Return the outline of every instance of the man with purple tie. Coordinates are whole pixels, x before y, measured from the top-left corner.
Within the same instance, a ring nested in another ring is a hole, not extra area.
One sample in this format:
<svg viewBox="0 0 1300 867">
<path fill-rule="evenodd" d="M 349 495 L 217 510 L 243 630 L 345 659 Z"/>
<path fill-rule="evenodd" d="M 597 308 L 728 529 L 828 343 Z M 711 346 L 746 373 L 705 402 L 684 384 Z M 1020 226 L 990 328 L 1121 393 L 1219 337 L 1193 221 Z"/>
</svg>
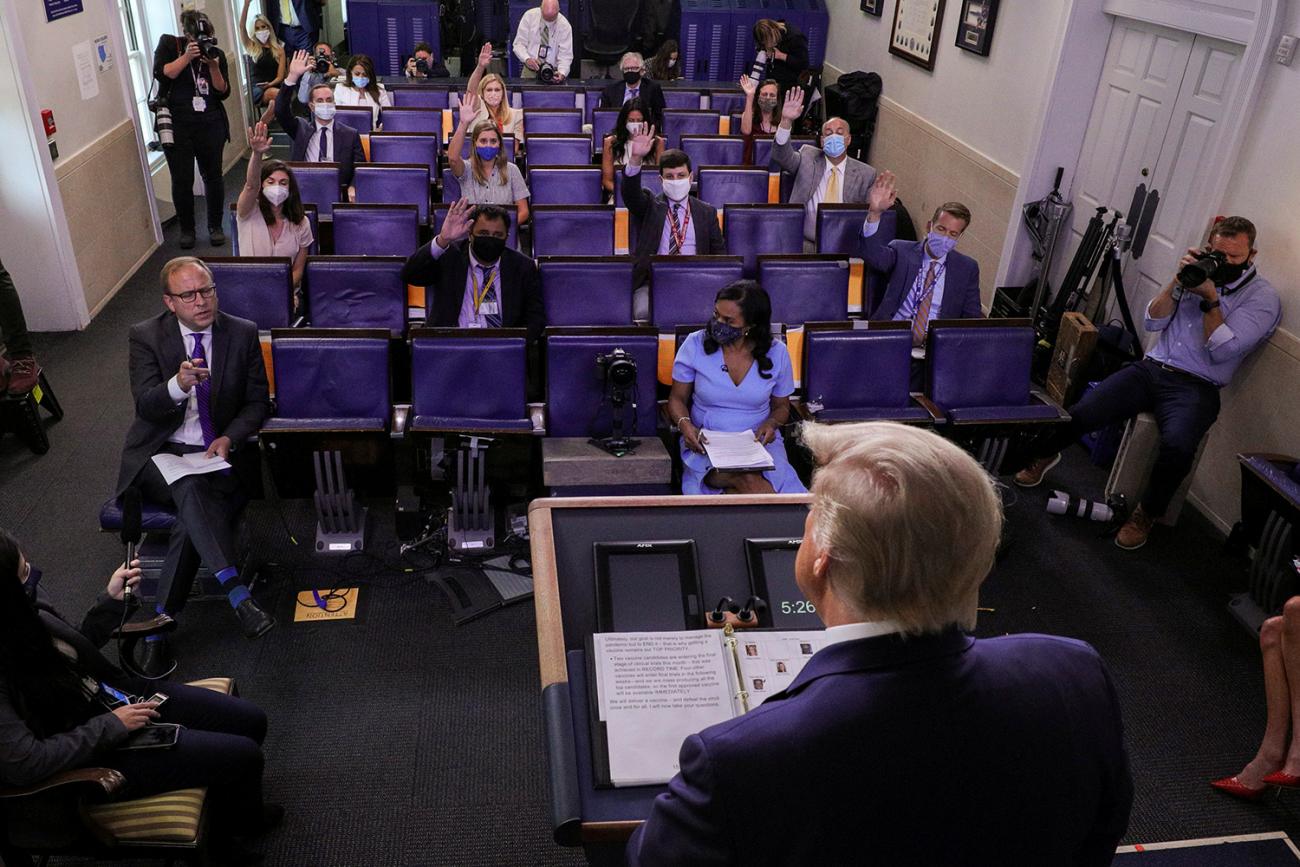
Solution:
<svg viewBox="0 0 1300 867">
<path fill-rule="evenodd" d="M 211 271 L 196 257 L 177 257 L 164 265 L 160 278 L 166 311 L 131 327 L 129 335 L 130 381 L 136 416 L 127 433 L 115 495 L 136 486 L 148 501 L 173 508 L 178 515 L 160 577 L 158 611 L 174 616 L 183 605 L 200 559 L 220 582 L 246 636 L 258 638 L 274 627 L 274 619 L 257 604 L 238 575 L 232 524 L 240 486 L 238 475 L 227 470 L 184 476 L 168 485 L 152 457 L 161 454 L 181 456 L 198 453 L 235 462 L 235 455 L 259 429 L 269 410 L 268 383 L 256 324 L 218 311 L 217 289 Z M 143 666 L 150 676 L 166 673 L 171 666 L 165 643 L 151 640 L 147 645 Z"/>
<path fill-rule="evenodd" d="M 965 865 L 1109 865 L 1128 823 L 1132 791 L 1115 691 L 1097 651 L 1080 641 L 1032 633 L 973 639 L 980 585 L 992 567 L 1003 524 L 997 484 L 962 448 L 926 430 L 889 423 L 803 425 L 802 439 L 815 461 L 812 500 L 794 569 L 797 584 L 826 626 L 823 645 L 787 687 L 747 713 L 686 738 L 680 752 L 680 769 L 627 846 L 630 865 L 803 865 L 808 864 Z"/>
</svg>

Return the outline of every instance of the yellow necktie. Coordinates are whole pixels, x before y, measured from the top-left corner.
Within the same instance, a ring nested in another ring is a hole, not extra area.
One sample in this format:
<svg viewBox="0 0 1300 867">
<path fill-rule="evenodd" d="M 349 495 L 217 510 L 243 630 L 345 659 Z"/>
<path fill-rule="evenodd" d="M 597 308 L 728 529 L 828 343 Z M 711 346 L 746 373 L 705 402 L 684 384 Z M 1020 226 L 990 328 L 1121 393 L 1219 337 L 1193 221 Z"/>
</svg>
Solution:
<svg viewBox="0 0 1300 867">
<path fill-rule="evenodd" d="M 828 178 L 826 192 L 823 202 L 830 203 L 841 203 L 841 197 L 839 179 L 839 169 L 833 167 Z"/>
</svg>

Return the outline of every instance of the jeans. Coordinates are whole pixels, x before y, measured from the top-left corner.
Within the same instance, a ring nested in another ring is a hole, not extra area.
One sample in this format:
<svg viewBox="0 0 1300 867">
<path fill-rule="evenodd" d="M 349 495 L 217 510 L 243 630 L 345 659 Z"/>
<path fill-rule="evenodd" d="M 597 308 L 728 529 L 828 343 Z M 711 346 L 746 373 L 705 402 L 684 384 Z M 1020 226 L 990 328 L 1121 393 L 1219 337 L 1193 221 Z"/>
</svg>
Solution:
<svg viewBox="0 0 1300 867">
<path fill-rule="evenodd" d="M 195 212 L 193 192 L 195 159 L 204 184 L 208 226 L 210 231 L 223 226 L 225 195 L 222 167 L 222 157 L 226 138 L 224 126 L 218 123 L 182 121 L 174 123 L 174 144 L 164 150 L 170 172 L 173 200 L 182 232 L 195 233 Z"/>
<path fill-rule="evenodd" d="M 32 348 L 20 299 L 12 279 L 0 262 L 0 340 L 4 343 L 8 357 L 31 355 Z"/>
</svg>

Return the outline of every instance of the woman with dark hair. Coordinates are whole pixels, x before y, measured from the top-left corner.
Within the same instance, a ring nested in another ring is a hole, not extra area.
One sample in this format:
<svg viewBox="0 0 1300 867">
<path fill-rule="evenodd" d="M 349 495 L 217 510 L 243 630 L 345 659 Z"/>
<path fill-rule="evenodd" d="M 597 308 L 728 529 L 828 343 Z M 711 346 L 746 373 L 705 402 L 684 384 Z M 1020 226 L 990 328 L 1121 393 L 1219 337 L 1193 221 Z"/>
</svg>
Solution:
<svg viewBox="0 0 1300 867">
<path fill-rule="evenodd" d="M 265 123 L 259 123 L 249 130 L 248 138 L 252 152 L 249 159 L 245 182 L 236 205 L 237 234 L 240 256 L 283 256 L 293 259 L 293 280 L 295 288 L 300 285 L 308 249 L 313 242 L 313 233 L 302 203 L 297 183 L 289 166 L 281 160 L 262 161 L 271 144 Z"/>
<path fill-rule="evenodd" d="M 753 37 L 756 50 L 763 52 L 768 64 L 768 77 L 777 81 L 782 90 L 786 91 L 801 83 L 801 76 L 809 69 L 809 57 L 807 40 L 805 36 L 786 22 L 772 19 L 760 19 L 753 25 Z"/>
<path fill-rule="evenodd" d="M 741 114 L 740 132 L 744 139 L 743 164 L 753 165 L 754 140 L 756 135 L 771 135 L 775 133 L 781 121 L 782 112 L 781 103 L 781 88 L 777 81 L 770 78 L 765 80 L 759 85 L 748 74 L 740 77 L 740 85 L 745 94 L 745 104 Z"/>
<path fill-rule="evenodd" d="M 665 41 L 649 62 L 647 69 L 648 76 L 654 80 L 663 81 L 673 81 L 682 77 L 680 69 L 679 56 L 679 46 L 677 41 L 669 39 Z"/>
<path fill-rule="evenodd" d="M 124 588 L 139 583 L 139 563 L 117 569 L 78 629 L 63 619 L 38 590 L 40 571 L 26 560 L 16 539 L 0 527 L 0 786 L 28 787 L 61 772 L 88 766 L 118 769 L 126 778 L 125 798 L 136 798 L 184 788 L 207 787 L 214 821 L 223 829 L 213 839 L 223 840 L 265 832 L 279 822 L 284 810 L 262 802 L 261 784 L 266 717 L 254 704 L 232 696 L 183 684 L 140 680 L 127 676 L 98 651 L 134 606 L 124 602 Z M 166 748 L 130 749 L 134 734 L 152 723 L 181 725 L 176 743 Z M 140 698 L 165 694 L 165 703 Z"/>
<path fill-rule="evenodd" d="M 754 280 L 738 280 L 722 288 L 716 295 L 713 315 L 705 327 L 688 335 L 674 361 L 668 408 L 681 435 L 682 494 L 753 493 L 804 493 L 806 489 L 788 462 L 780 429 L 790 418 L 790 394 L 795 390 L 791 365 L 785 345 L 774 340 L 771 331 L 771 308 L 769 296 Z M 772 457 L 774 468 L 761 473 L 718 470 L 711 465 L 705 451 L 708 430 L 723 432 L 751 431 Z"/>
<path fill-rule="evenodd" d="M 472 204 L 516 205 L 518 223 L 522 224 L 527 221 L 529 213 L 528 204 L 530 194 L 519 168 L 507 159 L 500 132 L 494 120 L 476 120 L 479 106 L 477 97 L 472 93 L 467 92 L 461 102 L 459 122 L 449 144 L 447 153 L 449 169 L 460 186 L 462 197 Z M 470 155 L 468 162 L 461 156 L 467 134 L 471 143 Z"/>
<path fill-rule="evenodd" d="M 607 195 L 612 196 L 614 191 L 616 167 L 627 165 L 628 144 L 632 137 L 645 131 L 650 118 L 646 107 L 640 98 L 629 100 L 623 104 L 614 126 L 613 132 L 604 137 L 602 147 L 602 186 Z M 657 166 L 664 146 L 663 136 L 656 136 L 654 148 L 647 156 L 642 158 L 642 165 Z"/>
<path fill-rule="evenodd" d="M 334 97 L 336 106 L 362 106 L 372 108 L 373 122 L 378 127 L 381 107 L 391 107 L 393 103 L 390 94 L 376 75 L 372 59 L 366 54 L 357 54 L 351 58 L 347 66 L 346 79 L 336 84 L 334 90 Z"/>
</svg>

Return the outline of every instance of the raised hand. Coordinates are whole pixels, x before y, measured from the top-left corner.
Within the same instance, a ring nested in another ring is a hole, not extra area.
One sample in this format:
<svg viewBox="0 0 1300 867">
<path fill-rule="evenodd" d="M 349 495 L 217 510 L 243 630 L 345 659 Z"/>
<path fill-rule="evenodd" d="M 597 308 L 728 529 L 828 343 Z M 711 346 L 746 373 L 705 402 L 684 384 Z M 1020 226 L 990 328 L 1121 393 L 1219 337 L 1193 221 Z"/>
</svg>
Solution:
<svg viewBox="0 0 1300 867">
<path fill-rule="evenodd" d="M 796 120 L 801 116 L 803 111 L 804 95 L 803 90 L 798 87 L 793 87 L 787 94 L 784 101 L 782 109 L 782 120 L 792 122 Z"/>
<path fill-rule="evenodd" d="M 253 152 L 259 155 L 264 154 L 271 148 L 272 143 L 268 131 L 266 122 L 258 122 L 248 130 L 248 143 Z"/>
<path fill-rule="evenodd" d="M 486 42 L 481 48 L 478 57 L 478 64 L 479 68 L 486 68 L 490 65 L 492 58 L 492 46 L 490 42 Z"/>
<path fill-rule="evenodd" d="M 286 84 L 290 77 L 296 81 L 306 74 L 314 63 L 306 50 L 300 50 L 295 52 L 290 62 L 288 71 L 286 77 Z"/>
<path fill-rule="evenodd" d="M 471 125 L 476 119 L 479 111 L 479 99 L 476 94 L 467 91 L 460 99 L 460 124 L 467 127 Z"/>
<path fill-rule="evenodd" d="M 642 159 L 652 152 L 656 144 L 655 125 L 650 125 L 639 134 L 630 138 L 628 147 L 630 157 L 639 163 Z"/>
<path fill-rule="evenodd" d="M 758 84 L 747 74 L 741 76 L 739 84 L 747 98 L 752 97 L 757 91 Z"/>
<path fill-rule="evenodd" d="M 869 191 L 868 198 L 869 212 L 877 216 L 892 207 L 897 199 L 895 174 L 887 170 L 883 170 L 877 176 Z"/>
<path fill-rule="evenodd" d="M 467 199 L 463 197 L 451 205 L 444 219 L 438 235 L 440 246 L 445 247 L 468 236 L 470 231 L 471 223 L 470 215 L 472 208 Z"/>
</svg>

